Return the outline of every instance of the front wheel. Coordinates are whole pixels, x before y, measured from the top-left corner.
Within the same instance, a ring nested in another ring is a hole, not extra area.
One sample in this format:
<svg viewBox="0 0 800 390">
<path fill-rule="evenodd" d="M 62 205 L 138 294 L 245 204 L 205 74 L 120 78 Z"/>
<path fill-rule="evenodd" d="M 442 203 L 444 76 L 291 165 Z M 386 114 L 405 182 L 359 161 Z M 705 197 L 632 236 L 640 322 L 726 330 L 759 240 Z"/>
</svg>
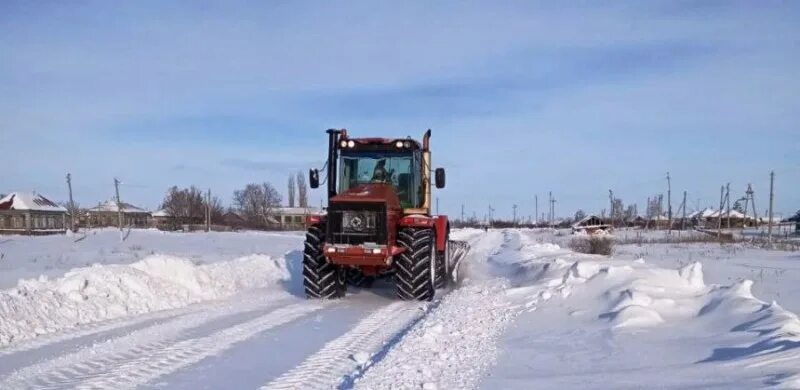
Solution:
<svg viewBox="0 0 800 390">
<path fill-rule="evenodd" d="M 345 271 L 342 267 L 329 262 L 325 256 L 323 251 L 323 247 L 325 239 L 325 230 L 323 226 L 315 225 L 309 228 L 306 235 L 303 263 L 303 281 L 305 293 L 308 298 L 325 299 L 330 299 L 343 297 L 346 292 Z"/>
<path fill-rule="evenodd" d="M 418 228 L 403 228 L 398 233 L 397 244 L 406 249 L 394 258 L 396 292 L 399 298 L 405 300 L 412 300 L 429 301 L 433 299 L 435 294 L 434 280 L 436 276 L 434 234 L 432 229 Z"/>
</svg>

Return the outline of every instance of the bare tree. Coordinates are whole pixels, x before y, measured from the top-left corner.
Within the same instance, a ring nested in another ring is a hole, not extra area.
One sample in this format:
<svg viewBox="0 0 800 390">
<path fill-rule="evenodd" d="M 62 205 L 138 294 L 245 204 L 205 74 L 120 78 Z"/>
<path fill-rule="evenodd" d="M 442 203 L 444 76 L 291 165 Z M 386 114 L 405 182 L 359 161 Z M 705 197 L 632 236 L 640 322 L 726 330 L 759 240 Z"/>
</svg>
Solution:
<svg viewBox="0 0 800 390">
<path fill-rule="evenodd" d="M 625 221 L 630 221 L 636 218 L 637 217 L 637 213 L 636 206 L 634 205 L 628 205 L 624 212 L 623 217 Z"/>
<path fill-rule="evenodd" d="M 295 207 L 295 179 L 293 175 L 290 175 L 288 179 L 288 206 L 291 207 Z"/>
<path fill-rule="evenodd" d="M 280 207 L 282 199 L 280 193 L 269 183 L 265 182 L 261 184 L 253 183 L 246 185 L 244 189 L 234 191 L 234 206 L 241 215 L 251 226 L 258 227 L 268 227 L 271 223 L 270 218 L 273 213 L 273 209 Z"/>
<path fill-rule="evenodd" d="M 663 194 L 659 194 L 654 197 L 650 199 L 650 203 L 647 206 L 646 217 L 651 218 L 663 215 Z"/>
<path fill-rule="evenodd" d="M 308 190 L 305 179 L 305 176 L 302 171 L 297 173 L 297 180 L 298 198 L 299 206 L 304 208 L 308 207 Z"/>
<path fill-rule="evenodd" d="M 586 217 L 586 213 L 582 210 L 580 209 L 578 210 L 577 210 L 574 216 L 575 221 L 577 222 L 581 220 Z"/>
<path fill-rule="evenodd" d="M 746 200 L 745 196 L 741 198 L 736 200 L 734 203 L 732 208 L 736 211 L 737 211 L 743 214 L 745 213 L 744 207 L 744 203 Z"/>
<path fill-rule="evenodd" d="M 161 206 L 174 220 L 176 224 L 195 223 L 200 223 L 203 219 L 205 215 L 205 202 L 203 192 L 195 186 L 188 188 L 181 189 L 176 186 L 169 188 Z"/>
</svg>

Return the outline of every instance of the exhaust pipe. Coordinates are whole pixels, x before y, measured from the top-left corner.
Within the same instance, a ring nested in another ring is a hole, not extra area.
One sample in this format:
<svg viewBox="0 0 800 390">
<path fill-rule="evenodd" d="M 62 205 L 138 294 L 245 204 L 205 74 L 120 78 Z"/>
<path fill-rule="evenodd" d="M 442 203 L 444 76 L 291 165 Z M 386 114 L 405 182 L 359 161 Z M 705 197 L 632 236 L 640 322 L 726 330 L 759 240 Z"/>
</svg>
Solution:
<svg viewBox="0 0 800 390">
<path fill-rule="evenodd" d="M 337 181 L 337 177 L 338 143 L 340 134 L 345 135 L 347 130 L 329 129 L 326 131 L 329 136 L 328 156 L 327 167 L 327 176 L 328 196 L 328 200 L 337 195 L 337 190 L 336 185 Z"/>
</svg>

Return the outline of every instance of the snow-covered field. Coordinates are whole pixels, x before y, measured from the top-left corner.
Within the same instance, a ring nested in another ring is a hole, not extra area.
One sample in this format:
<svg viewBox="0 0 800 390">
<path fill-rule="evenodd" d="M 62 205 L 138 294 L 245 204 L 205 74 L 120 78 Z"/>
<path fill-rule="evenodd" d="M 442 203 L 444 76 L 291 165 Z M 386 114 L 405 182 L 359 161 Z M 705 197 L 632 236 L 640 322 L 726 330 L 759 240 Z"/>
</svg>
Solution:
<svg viewBox="0 0 800 390">
<path fill-rule="evenodd" d="M 577 254 L 565 248 L 570 237 L 543 231 L 513 230 L 492 231 L 462 230 L 453 235 L 472 244 L 457 287 L 439 293 L 436 301 L 429 303 L 395 301 L 390 284 L 382 283 L 367 291 L 351 288 L 346 299 L 326 302 L 304 300 L 300 286 L 302 233 L 203 233 L 181 234 L 134 230 L 122 244 L 117 231 L 101 230 L 82 236 L 0 237 L 0 388 L 288 388 L 440 389 L 463 388 L 739 388 L 772 387 L 800 388 L 800 322 L 794 313 L 800 312 L 800 253 L 753 249 L 743 245 L 693 244 L 620 245 L 612 257 Z"/>
</svg>

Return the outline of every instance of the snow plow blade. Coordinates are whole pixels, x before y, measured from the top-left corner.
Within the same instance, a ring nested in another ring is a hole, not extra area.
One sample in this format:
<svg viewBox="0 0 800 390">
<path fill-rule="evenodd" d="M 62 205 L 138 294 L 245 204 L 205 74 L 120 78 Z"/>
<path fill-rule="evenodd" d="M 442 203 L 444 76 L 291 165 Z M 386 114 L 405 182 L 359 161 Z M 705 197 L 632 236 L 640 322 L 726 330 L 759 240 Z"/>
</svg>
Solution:
<svg viewBox="0 0 800 390">
<path fill-rule="evenodd" d="M 458 273 L 461 262 L 465 258 L 468 253 L 470 249 L 470 245 L 465 241 L 448 241 L 448 249 L 449 253 L 448 256 L 452 265 L 451 268 L 451 276 L 453 281 L 456 282 L 458 281 Z"/>
</svg>

